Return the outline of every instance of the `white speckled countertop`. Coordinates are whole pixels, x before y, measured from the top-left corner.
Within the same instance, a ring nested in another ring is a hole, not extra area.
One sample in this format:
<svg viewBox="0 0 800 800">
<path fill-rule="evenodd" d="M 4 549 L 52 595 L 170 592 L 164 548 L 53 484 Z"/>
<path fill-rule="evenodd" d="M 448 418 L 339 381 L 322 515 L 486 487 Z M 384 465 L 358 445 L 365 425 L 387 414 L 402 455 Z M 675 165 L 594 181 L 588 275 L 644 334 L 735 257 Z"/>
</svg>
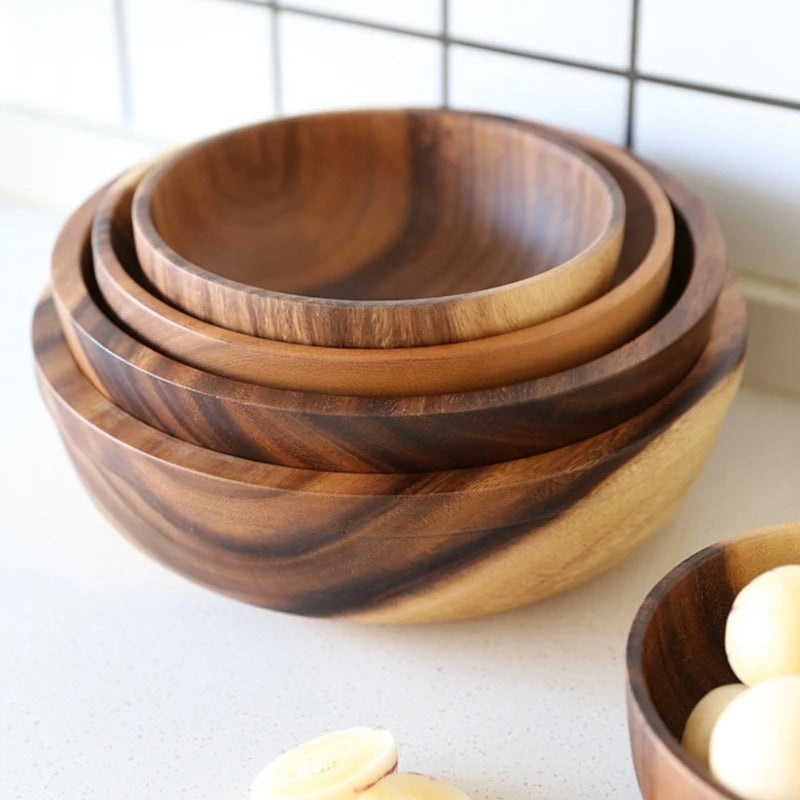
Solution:
<svg viewBox="0 0 800 800">
<path fill-rule="evenodd" d="M 458 785 L 478 800 L 591 800 L 639 797 L 628 751 L 624 706 L 624 642 L 633 613 L 650 586 L 676 562 L 707 543 L 749 528 L 800 518 L 800 404 L 745 388 L 736 401 L 705 470 L 674 520 L 627 561 L 587 585 L 529 608 L 481 620 L 419 628 L 376 628 L 288 617 L 242 605 L 195 586 L 157 566 L 119 537 L 89 501 L 73 472 L 34 386 L 28 326 L 35 299 L 46 279 L 48 254 L 59 220 L 57 214 L 0 206 L 0 257 L 5 291 L 0 296 L 0 341 L 5 369 L 2 411 L 5 422 L 0 497 L 0 609 L 0 780 L 2 798 L 141 799 L 244 800 L 253 774 L 280 750 L 331 729 L 357 724 L 387 726 L 398 738 L 402 768 L 432 773 Z"/>
</svg>

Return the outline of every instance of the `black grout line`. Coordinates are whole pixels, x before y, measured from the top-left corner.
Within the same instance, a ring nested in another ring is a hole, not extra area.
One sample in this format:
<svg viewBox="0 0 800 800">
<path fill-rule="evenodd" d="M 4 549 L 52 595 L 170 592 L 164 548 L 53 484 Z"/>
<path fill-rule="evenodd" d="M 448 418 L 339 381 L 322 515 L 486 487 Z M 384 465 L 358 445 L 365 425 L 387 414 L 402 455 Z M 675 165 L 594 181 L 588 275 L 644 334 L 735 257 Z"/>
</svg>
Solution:
<svg viewBox="0 0 800 800">
<path fill-rule="evenodd" d="M 273 100 L 274 114 L 277 117 L 283 116 L 283 95 L 282 80 L 283 70 L 281 53 L 282 53 L 281 43 L 279 11 L 275 6 L 275 4 L 271 3 L 270 20 L 272 55 Z"/>
<path fill-rule="evenodd" d="M 598 73 L 622 77 L 627 77 L 629 73 L 628 69 L 611 67 L 589 62 L 555 56 L 546 53 L 534 51 L 525 51 L 471 40 L 456 38 L 449 38 L 449 44 L 477 49 L 497 54 L 506 55 L 557 65 L 581 69 Z"/>
<path fill-rule="evenodd" d="M 708 94 L 793 110 L 800 111 L 800 101 L 793 101 L 767 95 L 762 95 L 728 89 L 714 85 L 668 78 L 654 74 L 638 72 L 636 76 L 638 80 L 661 85 L 701 92 Z"/>
<path fill-rule="evenodd" d="M 127 31 L 123 4 L 124 0 L 114 0 L 113 9 L 119 76 L 119 88 L 121 100 L 122 121 L 124 126 L 130 126 L 133 121 L 133 108 L 131 74 Z"/>
<path fill-rule="evenodd" d="M 442 81 L 441 94 L 442 106 L 446 108 L 450 106 L 450 69 L 449 62 L 450 58 L 449 19 L 449 4 L 448 0 L 441 0 L 442 52 Z"/>
<path fill-rule="evenodd" d="M 626 128 L 625 141 L 626 147 L 633 148 L 634 142 L 635 108 L 636 95 L 639 24 L 640 0 L 632 0 L 631 36 L 630 47 Z"/>
<path fill-rule="evenodd" d="M 443 41 L 442 33 L 432 33 L 379 22 L 365 20 L 343 15 L 307 9 L 296 6 L 291 3 L 275 2 L 275 8 L 301 16 L 345 24 L 387 32 L 394 33 L 435 41 Z M 233 0 L 238 3 L 244 0 Z"/>
<path fill-rule="evenodd" d="M 627 76 L 628 69 L 609 67 L 594 63 L 558 57 L 535 51 L 524 51 L 472 40 L 452 37 L 443 33 L 433 33 L 359 19 L 347 16 L 303 9 L 286 2 L 275 2 L 274 7 L 301 16 L 345 24 L 440 42 L 447 45 L 455 45 L 475 48 L 494 53 L 523 57 L 554 64 L 580 68 L 611 75 Z M 252 0 L 230 0 L 234 2 L 249 2 Z"/>
</svg>

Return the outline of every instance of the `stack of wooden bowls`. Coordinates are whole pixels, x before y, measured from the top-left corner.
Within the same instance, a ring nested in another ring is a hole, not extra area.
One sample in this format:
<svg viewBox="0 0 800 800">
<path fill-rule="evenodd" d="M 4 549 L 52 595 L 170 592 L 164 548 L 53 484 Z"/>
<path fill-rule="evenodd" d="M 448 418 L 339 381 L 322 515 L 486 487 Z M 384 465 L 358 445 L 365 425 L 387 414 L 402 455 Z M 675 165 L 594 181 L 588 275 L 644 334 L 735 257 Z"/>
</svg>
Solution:
<svg viewBox="0 0 800 800">
<path fill-rule="evenodd" d="M 246 601 L 289 612 L 384 622 L 439 620 L 476 615 L 520 605 L 570 586 L 610 566 L 660 526 L 675 509 L 702 465 L 739 383 L 746 336 L 745 305 L 728 271 L 719 227 L 704 204 L 673 178 L 609 143 L 529 122 L 442 109 L 321 114 L 273 121 L 210 138 L 133 171 L 97 192 L 69 218 L 54 248 L 50 288 L 36 310 L 33 332 L 40 386 L 76 467 L 95 501 L 129 538 L 160 561 L 198 582 Z"/>
</svg>

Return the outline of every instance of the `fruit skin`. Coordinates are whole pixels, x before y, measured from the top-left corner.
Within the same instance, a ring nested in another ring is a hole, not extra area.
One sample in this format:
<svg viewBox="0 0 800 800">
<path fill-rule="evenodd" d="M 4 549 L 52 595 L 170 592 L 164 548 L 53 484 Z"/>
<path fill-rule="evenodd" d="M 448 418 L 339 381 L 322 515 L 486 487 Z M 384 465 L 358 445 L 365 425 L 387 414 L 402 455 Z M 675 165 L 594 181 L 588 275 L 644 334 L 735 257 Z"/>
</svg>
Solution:
<svg viewBox="0 0 800 800">
<path fill-rule="evenodd" d="M 359 795 L 359 800 L 471 800 L 468 795 L 457 788 L 445 782 L 419 773 L 405 772 L 394 772 L 381 779 L 370 788 Z"/>
<path fill-rule="evenodd" d="M 734 673 L 744 683 L 751 686 L 759 682 L 779 675 L 800 674 L 800 565 L 790 564 L 770 570 L 758 576 L 739 592 L 727 620 L 725 635 L 725 650 Z"/>
<path fill-rule="evenodd" d="M 721 715 L 712 733 L 710 747 L 710 769 L 715 778 L 729 790 L 748 800 L 800 800 L 800 675 L 778 676 L 762 682 L 732 700 Z"/>
<path fill-rule="evenodd" d="M 728 684 L 716 688 L 707 693 L 697 704 L 687 720 L 682 737 L 682 745 L 688 752 L 705 766 L 709 767 L 709 752 L 710 740 L 713 729 L 720 716 L 732 700 L 748 689 L 744 684 Z"/>
<path fill-rule="evenodd" d="M 251 789 L 252 800 L 352 800 L 397 767 L 397 749 L 392 735 L 386 730 L 364 727 L 356 727 L 326 734 L 292 748 L 267 765 L 256 778 Z"/>
</svg>

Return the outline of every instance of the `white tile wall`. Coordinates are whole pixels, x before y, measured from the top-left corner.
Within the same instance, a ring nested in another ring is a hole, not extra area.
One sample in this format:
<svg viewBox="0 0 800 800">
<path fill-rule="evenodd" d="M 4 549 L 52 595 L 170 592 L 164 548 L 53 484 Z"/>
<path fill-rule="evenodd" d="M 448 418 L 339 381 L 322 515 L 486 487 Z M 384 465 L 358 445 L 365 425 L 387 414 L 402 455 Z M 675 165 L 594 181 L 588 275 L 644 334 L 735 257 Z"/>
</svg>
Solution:
<svg viewBox="0 0 800 800">
<path fill-rule="evenodd" d="M 750 328 L 745 376 L 747 381 L 771 390 L 800 398 L 800 359 L 798 355 L 798 343 L 800 339 L 800 289 L 792 289 L 786 286 L 773 286 L 747 276 L 742 276 L 740 283 L 747 298 Z"/>
<path fill-rule="evenodd" d="M 800 48 L 797 41 L 800 28 L 800 4 L 794 0 L 648 0 L 642 0 L 639 42 L 639 68 L 645 72 L 747 92 L 800 101 Z"/>
<path fill-rule="evenodd" d="M 637 151 L 672 170 L 709 202 L 723 225 L 730 259 L 734 266 L 775 278 L 800 283 L 800 112 L 739 100 L 641 82 L 637 89 L 635 126 Z"/>
<path fill-rule="evenodd" d="M 627 131 L 633 0 L 446 0 L 449 47 L 442 45 L 445 0 L 285 0 L 17 0 L 0 0 L 0 195 L 67 209 L 112 175 L 170 144 L 272 115 L 357 106 L 440 105 L 446 97 L 455 106 L 536 118 L 624 143 Z M 636 150 L 672 170 L 709 201 L 724 226 L 732 264 L 745 272 L 752 313 L 751 380 L 800 393 L 800 361 L 782 344 L 796 341 L 800 330 L 800 90 L 800 0 L 639 0 L 637 75 L 632 131 Z M 778 105 L 663 85 L 670 80 L 779 100 Z M 315 13 L 350 18 L 358 25 L 317 17 Z M 407 34 L 377 29 L 373 25 L 403 28 Z"/>
<path fill-rule="evenodd" d="M 55 114 L 76 117 L 98 123 L 115 125 L 122 121 L 118 48 L 114 4 L 113 0 L 81 0 L 77 3 L 54 0 L 1 0 L 0 5 L 0 76 L 5 102 L 45 109 Z"/>
<path fill-rule="evenodd" d="M 622 68 L 627 68 L 630 55 L 632 0 L 514 0 L 450 0 L 450 32 L 453 37 L 524 51 L 533 51 L 552 56 Z"/>
<path fill-rule="evenodd" d="M 0 198 L 36 204 L 64 211 L 75 207 L 91 193 L 130 166 L 163 150 L 161 143 L 136 140 L 121 133 L 111 133 L 12 110 L 0 108 Z"/>
<path fill-rule="evenodd" d="M 137 132 L 177 141 L 190 140 L 206 134 L 267 117 L 274 112 L 271 49 L 271 9 L 220 0 L 125 0 L 125 25 L 128 38 L 133 124 Z"/>
<path fill-rule="evenodd" d="M 285 12 L 280 12 L 282 94 L 284 111 L 288 114 L 330 108 L 405 105 L 439 105 L 442 101 L 441 84 L 442 46 L 439 42 L 412 36 L 362 28 Z"/>
<path fill-rule="evenodd" d="M 535 61 L 526 58 L 490 52 L 471 47 L 450 46 L 450 101 L 453 106 L 484 110 L 536 119 L 590 133 L 623 144 L 625 139 L 628 81 L 624 78 L 577 68 Z"/>
<path fill-rule="evenodd" d="M 402 2 L 382 2 L 374 0 L 293 0 L 290 5 L 294 8 L 299 8 L 348 17 L 355 19 L 432 33 L 440 33 L 442 28 L 442 0 L 402 0 Z"/>
</svg>

